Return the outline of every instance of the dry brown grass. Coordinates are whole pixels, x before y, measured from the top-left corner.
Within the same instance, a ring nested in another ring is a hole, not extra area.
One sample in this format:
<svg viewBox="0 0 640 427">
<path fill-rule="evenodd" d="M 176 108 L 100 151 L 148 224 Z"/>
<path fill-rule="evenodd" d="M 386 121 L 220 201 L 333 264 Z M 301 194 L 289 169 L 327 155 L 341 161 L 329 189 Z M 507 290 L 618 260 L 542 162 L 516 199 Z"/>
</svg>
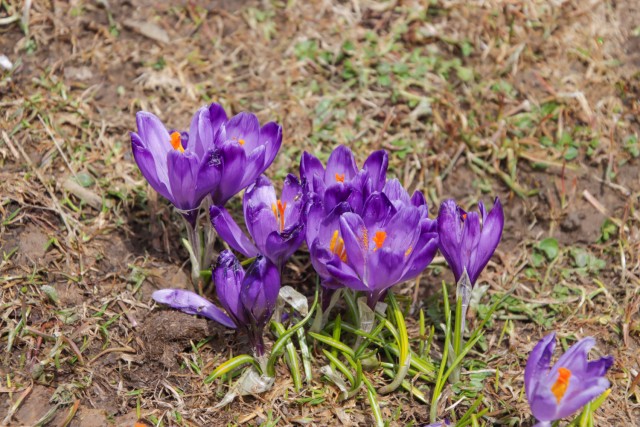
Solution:
<svg viewBox="0 0 640 427">
<path fill-rule="evenodd" d="M 164 425 L 221 425 L 279 418 L 279 425 L 372 425 L 366 396 L 339 402 L 338 391 L 318 377 L 296 394 L 283 365 L 273 391 L 214 411 L 226 385 L 205 386 L 202 379 L 224 359 L 243 350 L 246 344 L 203 320 L 153 308 L 149 294 L 158 287 L 190 287 L 185 270 L 186 253 L 180 245 L 181 223 L 166 202 L 149 190 L 131 157 L 127 132 L 135 128 L 134 112 L 148 109 L 175 127 L 187 127 L 192 112 L 205 102 L 220 102 L 232 112 L 248 110 L 283 123 L 286 140 L 270 174 L 279 177 L 294 167 L 303 149 L 325 157 L 336 144 L 349 144 L 362 160 L 370 150 L 385 148 L 391 152 L 391 170 L 408 187 L 426 190 L 433 213 L 441 200 L 454 196 L 465 206 L 497 193 L 504 202 L 508 218 L 500 251 L 483 277 L 493 297 L 518 284 L 512 300 L 497 313 L 485 340 L 486 351 L 473 353 L 474 369 L 489 370 L 483 389 L 486 425 L 527 425 L 530 414 L 522 390 L 522 372 L 528 351 L 547 329 L 556 329 L 561 337 L 597 336 L 599 352 L 613 354 L 617 361 L 609 375 L 614 391 L 598 413 L 599 426 L 639 425 L 640 216 L 637 211 L 640 189 L 637 158 L 640 102 L 640 6 L 632 1 L 411 1 L 167 2 L 32 2 L 22 26 L 10 17 L 25 18 L 23 2 L 0 2 L 0 51 L 15 64 L 13 70 L 0 69 L 0 249 L 0 338 L 3 348 L 0 415 L 14 425 L 32 425 L 52 408 L 53 425 L 93 426 L 98 425 L 132 425 L 139 415 L 163 420 Z M 428 409 L 400 391 L 380 399 L 384 416 L 393 425 L 426 423 Z M 295 260 L 287 280 L 303 287 L 314 280 L 308 261 L 303 254 Z M 439 267 L 423 275 L 419 303 L 428 306 L 440 282 Z M 538 242 L 547 237 L 557 238 L 561 252 L 552 262 L 536 258 Z M 576 249 L 605 261 L 604 267 L 576 267 Z M 440 411 L 444 416 L 459 398 L 447 387 Z M 455 410 L 468 406 L 480 389 L 473 389 Z M 379 385 L 387 381 L 374 371 L 370 379 Z M 609 239 L 601 239 L 603 225 L 608 218 Z M 196 352 L 191 346 L 211 336 Z"/>
</svg>

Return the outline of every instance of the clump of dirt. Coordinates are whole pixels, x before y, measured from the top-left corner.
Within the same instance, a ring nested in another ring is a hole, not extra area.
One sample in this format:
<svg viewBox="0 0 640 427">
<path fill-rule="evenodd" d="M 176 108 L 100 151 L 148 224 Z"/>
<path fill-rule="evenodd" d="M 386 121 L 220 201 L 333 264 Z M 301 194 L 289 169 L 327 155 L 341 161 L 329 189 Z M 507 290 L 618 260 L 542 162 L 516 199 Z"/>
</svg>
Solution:
<svg viewBox="0 0 640 427">
<path fill-rule="evenodd" d="M 154 364 L 158 364 L 167 369 L 176 369 L 178 365 L 175 355 L 185 351 L 190 351 L 191 343 L 199 341 L 211 336 L 214 341 L 223 339 L 223 327 L 205 319 L 185 314 L 179 311 L 167 309 L 151 312 L 144 321 L 140 334 L 144 348 L 145 361 Z"/>
</svg>

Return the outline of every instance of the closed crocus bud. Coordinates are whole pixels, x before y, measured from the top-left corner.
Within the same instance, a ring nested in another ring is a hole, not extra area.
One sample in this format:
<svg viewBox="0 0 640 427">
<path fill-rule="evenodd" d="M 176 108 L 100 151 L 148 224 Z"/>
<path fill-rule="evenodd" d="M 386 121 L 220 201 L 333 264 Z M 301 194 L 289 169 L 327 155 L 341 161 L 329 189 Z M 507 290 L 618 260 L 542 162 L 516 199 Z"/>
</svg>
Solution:
<svg viewBox="0 0 640 427">
<path fill-rule="evenodd" d="M 220 255 L 212 273 L 219 301 L 227 313 L 239 328 L 245 330 L 256 355 L 261 356 L 264 352 L 263 330 L 273 314 L 280 288 L 280 276 L 277 267 L 265 257 L 258 255 L 246 273 L 232 251 L 225 250 Z"/>
<path fill-rule="evenodd" d="M 263 330 L 270 319 L 275 308 L 280 288 L 280 275 L 277 267 L 267 258 L 263 256 L 258 256 L 246 273 L 242 286 L 240 297 L 247 317 L 249 321 L 248 326 L 250 339 L 253 343 L 256 354 L 260 356 L 264 353 Z"/>
<path fill-rule="evenodd" d="M 215 266 L 213 269 L 212 274 L 216 289 L 216 293 L 221 304 L 227 313 L 234 321 L 238 325 L 243 327 L 250 322 L 245 312 L 240 296 L 243 283 L 245 276 L 245 272 L 237 259 L 232 252 L 226 250 L 221 253 Z"/>
<path fill-rule="evenodd" d="M 477 212 L 465 212 L 452 200 L 446 200 L 441 205 L 437 220 L 437 229 L 439 237 L 439 248 L 451 269 L 457 282 L 462 278 L 465 268 L 469 277 L 471 285 L 475 284 L 480 274 L 492 256 L 500 241 L 504 224 L 504 216 L 502 207 L 497 197 L 491 210 L 487 215 L 483 202 L 479 203 L 480 216 Z"/>
<path fill-rule="evenodd" d="M 534 416 L 539 422 L 536 427 L 550 427 L 552 422 L 572 415 L 588 403 L 606 391 L 610 385 L 609 381 L 604 377 L 613 363 L 613 358 L 609 355 L 593 361 L 588 361 L 588 353 L 595 344 L 595 339 L 591 337 L 584 338 L 572 346 L 558 360 L 552 367 L 551 360 L 555 346 L 555 333 L 551 333 L 542 339 L 534 348 L 529 356 L 524 375 L 526 395 Z"/>
<path fill-rule="evenodd" d="M 263 256 L 258 256 L 247 272 L 242 285 L 241 296 L 242 303 L 251 323 L 259 327 L 264 327 L 269 320 L 275 308 L 280 287 L 280 275 L 275 265 Z"/>
</svg>

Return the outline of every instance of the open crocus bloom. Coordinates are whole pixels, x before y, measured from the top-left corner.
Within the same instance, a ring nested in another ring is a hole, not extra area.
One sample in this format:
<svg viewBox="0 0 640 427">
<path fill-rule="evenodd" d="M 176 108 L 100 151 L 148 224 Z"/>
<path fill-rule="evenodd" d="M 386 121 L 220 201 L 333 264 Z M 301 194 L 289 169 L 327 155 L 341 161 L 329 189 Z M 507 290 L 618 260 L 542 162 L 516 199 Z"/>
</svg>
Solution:
<svg viewBox="0 0 640 427">
<path fill-rule="evenodd" d="M 369 305 L 373 307 L 387 289 L 394 285 L 414 278 L 423 271 L 433 258 L 437 250 L 437 235 L 434 221 L 428 220 L 426 206 L 422 208 L 414 205 L 408 197 L 409 204 L 398 202 L 396 207 L 384 193 L 375 192 L 367 199 L 361 215 L 352 212 L 347 202 L 339 203 L 328 216 L 323 216 L 321 208 L 312 206 L 309 211 L 307 241 L 310 245 L 310 252 L 313 265 L 328 287 L 345 286 L 355 290 L 367 292 Z"/>
<path fill-rule="evenodd" d="M 382 297 L 388 288 L 416 277 L 430 264 L 437 250 L 437 234 L 435 230 L 435 222 L 426 218 L 426 211 L 410 204 L 398 204 L 396 208 L 384 193 L 374 193 L 367 199 L 362 216 L 352 213 L 346 213 L 341 216 L 339 233 L 334 231 L 338 239 L 343 239 L 346 263 L 350 268 L 336 268 L 335 263 L 329 263 L 327 267 L 330 273 L 346 286 L 358 291 L 368 292 L 368 304 L 373 308 L 378 300 Z"/>
<path fill-rule="evenodd" d="M 213 104 L 209 107 L 204 107 L 197 111 L 193 118 L 189 132 L 168 131 L 158 117 L 148 112 L 140 112 L 135 116 L 139 133 L 131 132 L 131 138 L 133 155 L 143 175 L 154 189 L 179 209 L 191 224 L 195 224 L 196 212 L 205 196 L 213 191 L 219 180 L 219 174 L 214 163 L 209 161 L 214 152 L 213 145 L 214 137 L 227 118 L 223 108 L 217 104 Z"/>
<path fill-rule="evenodd" d="M 270 122 L 261 127 L 256 116 L 250 113 L 240 113 L 222 124 L 219 131 L 215 136 L 215 150 L 208 163 L 214 164 L 219 174 L 219 179 L 211 193 L 214 205 L 223 206 L 229 199 L 250 184 L 270 166 L 280 148 L 282 141 L 282 128 L 276 122 Z"/>
<path fill-rule="evenodd" d="M 217 263 L 212 272 L 218 298 L 226 313 L 209 301 L 193 292 L 181 289 L 167 289 L 156 291 L 151 295 L 154 300 L 189 314 L 200 315 L 228 327 L 246 330 L 255 353 L 259 356 L 263 355 L 264 351 L 263 331 L 275 308 L 280 286 L 280 277 L 276 267 L 266 258 L 259 255 L 246 273 L 231 251 L 223 251 L 218 259 Z"/>
<path fill-rule="evenodd" d="M 612 356 L 606 356 L 594 361 L 588 361 L 588 352 L 595 344 L 595 339 L 591 337 L 584 338 L 569 348 L 565 354 L 561 356 L 552 368 L 550 364 L 555 346 L 555 333 L 551 333 L 542 339 L 535 347 L 529 356 L 525 370 L 525 391 L 534 417 L 539 421 L 538 427 L 550 426 L 552 421 L 558 420 L 571 415 L 609 388 L 610 383 L 604 376 L 613 363 Z"/>
<path fill-rule="evenodd" d="M 366 160 L 362 170 L 358 170 L 353 154 L 350 149 L 344 146 L 338 146 L 330 155 L 325 169 L 319 159 L 305 151 L 302 156 L 300 166 L 300 175 L 305 187 L 305 191 L 319 196 L 324 208 L 324 213 L 329 214 L 340 202 L 348 202 L 354 212 L 360 212 L 367 197 L 374 191 L 381 191 L 385 183 L 388 164 L 388 156 L 385 150 L 374 151 Z"/>
<path fill-rule="evenodd" d="M 233 248 L 247 257 L 252 257 L 262 253 L 276 265 L 281 268 L 289 257 L 298 249 L 304 239 L 305 216 L 303 210 L 305 200 L 300 182 L 294 175 L 289 174 L 285 179 L 281 199 L 277 198 L 274 187 L 266 176 L 262 175 L 245 192 L 243 200 L 243 207 L 245 223 L 253 242 L 245 235 L 226 209 L 215 206 L 210 206 L 210 211 L 212 224 L 220 236 L 224 240 Z"/>
<path fill-rule="evenodd" d="M 475 282 L 493 254 L 500 240 L 504 224 L 503 209 L 497 197 L 491 210 L 487 215 L 483 202 L 479 202 L 480 217 L 477 212 L 466 212 L 456 205 L 455 201 L 447 200 L 442 203 L 437 220 L 437 228 L 439 236 L 439 248 L 453 272 L 457 283 L 466 269 L 472 286 Z"/>
</svg>

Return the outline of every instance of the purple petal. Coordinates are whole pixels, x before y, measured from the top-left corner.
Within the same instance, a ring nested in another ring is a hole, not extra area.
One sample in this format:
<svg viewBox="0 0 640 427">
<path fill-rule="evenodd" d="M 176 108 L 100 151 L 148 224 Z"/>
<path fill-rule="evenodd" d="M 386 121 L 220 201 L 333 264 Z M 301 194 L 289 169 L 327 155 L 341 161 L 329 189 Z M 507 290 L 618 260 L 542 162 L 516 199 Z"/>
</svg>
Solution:
<svg viewBox="0 0 640 427">
<path fill-rule="evenodd" d="M 340 233 L 344 241 L 344 245 L 347 255 L 348 263 L 355 271 L 360 278 L 365 278 L 365 264 L 368 253 L 368 246 L 370 237 L 363 221 L 361 217 L 354 213 L 345 213 L 340 218 Z"/>
<path fill-rule="evenodd" d="M 273 263 L 280 268 L 300 246 L 304 240 L 304 229 L 303 225 L 299 225 L 298 227 L 288 230 L 284 233 L 272 232 L 267 238 L 264 252 Z"/>
<path fill-rule="evenodd" d="M 611 356 L 606 356 L 594 361 L 589 361 L 585 373 L 587 377 L 604 376 L 612 366 L 614 362 L 614 358 Z"/>
<path fill-rule="evenodd" d="M 252 319 L 252 323 L 259 328 L 263 327 L 269 320 L 274 310 L 280 287 L 280 276 L 277 267 L 265 257 L 259 256 L 254 262 L 248 270 L 243 283 L 241 293 L 241 299 L 246 311 L 248 312 Z"/>
<path fill-rule="evenodd" d="M 212 128 L 214 132 L 214 136 L 218 132 L 222 125 L 224 123 L 229 119 L 224 109 L 221 105 L 216 103 L 212 103 L 209 108 L 209 116 Z"/>
<path fill-rule="evenodd" d="M 253 113 L 242 112 L 228 120 L 223 127 L 225 134 L 225 138 L 227 141 L 231 140 L 242 146 L 247 153 L 249 153 L 259 146 L 260 138 L 260 127 L 258 119 Z"/>
<path fill-rule="evenodd" d="M 366 283 L 368 285 L 369 291 L 378 295 L 393 285 L 398 284 L 402 274 L 404 263 L 404 253 L 400 253 L 389 248 L 383 247 L 368 255 Z"/>
<path fill-rule="evenodd" d="M 476 278 L 469 277 L 474 284 L 479 274 L 485 267 L 495 251 L 500 241 L 504 225 L 504 215 L 500 200 L 496 198 L 492 209 L 487 216 L 484 209 L 484 205 L 480 202 L 480 208 L 483 218 L 482 230 L 475 256 L 470 259 L 470 271 L 476 272 Z"/>
<path fill-rule="evenodd" d="M 219 184 L 212 194 L 214 205 L 222 206 L 234 195 L 243 188 L 239 186 L 244 174 L 245 166 L 247 161 L 244 149 L 236 142 L 231 141 L 221 143 L 213 155 L 216 159 L 215 163 L 220 172 L 220 179 Z"/>
<path fill-rule="evenodd" d="M 243 197 L 243 207 L 245 218 L 247 217 L 247 208 L 255 209 L 267 207 L 267 208 L 271 209 L 271 207 L 277 203 L 277 198 L 275 190 L 270 180 L 264 175 L 260 175 L 255 181 L 255 182 L 248 187 Z"/>
<path fill-rule="evenodd" d="M 195 114 L 190 125 L 188 147 L 189 151 L 194 152 L 200 160 L 204 157 L 205 153 L 214 143 L 214 134 L 216 129 L 213 128 L 210 118 L 210 110 L 206 107 L 201 107 Z"/>
<path fill-rule="evenodd" d="M 472 285 L 474 285 L 481 271 L 471 267 L 473 266 L 481 264 L 481 261 L 476 261 L 476 259 L 484 255 L 478 252 L 478 246 L 480 242 L 481 230 L 480 218 L 477 212 L 468 212 L 466 217 L 463 221 L 461 243 L 460 249 L 459 249 L 464 268 L 466 268 Z"/>
<path fill-rule="evenodd" d="M 165 127 L 158 117 L 148 112 L 141 111 L 136 114 L 136 119 L 138 130 L 138 135 L 145 146 L 156 160 L 155 164 L 157 171 L 158 180 L 168 185 L 169 181 L 167 170 L 166 157 L 169 152 L 173 150 L 170 140 L 170 136 Z"/>
<path fill-rule="evenodd" d="M 355 271 L 346 263 L 341 261 L 338 256 L 334 255 L 331 261 L 326 264 L 326 269 L 331 276 L 338 282 L 345 286 L 357 291 L 369 291 L 369 287 L 360 279 Z"/>
<path fill-rule="evenodd" d="M 397 208 L 400 205 L 407 205 L 411 204 L 411 199 L 408 193 L 396 178 L 387 181 L 382 191 Z"/>
<path fill-rule="evenodd" d="M 388 155 L 385 149 L 374 152 L 368 157 L 363 166 L 363 168 L 368 174 L 373 184 L 373 191 L 381 191 L 385 184 L 388 165 Z"/>
<path fill-rule="evenodd" d="M 284 204 L 285 201 L 288 205 L 292 205 L 296 202 L 300 201 L 302 197 L 303 190 L 300 182 L 296 176 L 292 174 L 288 174 L 285 178 L 282 191 L 281 200 Z"/>
<path fill-rule="evenodd" d="M 249 185 L 257 179 L 259 175 L 263 173 L 267 168 L 265 161 L 266 151 L 265 146 L 260 146 L 248 154 L 246 161 L 246 165 L 244 171 L 244 175 L 234 194 L 238 192 Z"/>
<path fill-rule="evenodd" d="M 553 331 L 538 342 L 530 354 L 528 358 L 524 374 L 525 389 L 528 400 L 531 402 L 533 396 L 541 379 L 547 376 L 550 366 L 551 360 L 555 346 L 555 341 L 556 335 Z"/>
<path fill-rule="evenodd" d="M 316 192 L 324 191 L 324 187 L 321 189 L 317 188 L 313 183 L 313 177 L 324 177 L 325 171 L 319 159 L 305 151 L 302 155 L 300 163 L 300 176 L 305 186 L 307 186 L 307 191 Z"/>
<path fill-rule="evenodd" d="M 258 249 L 248 238 L 242 231 L 225 208 L 221 208 L 213 205 L 210 208 L 210 218 L 212 224 L 219 236 L 233 248 L 247 257 L 254 257 L 259 253 Z"/>
<path fill-rule="evenodd" d="M 199 166 L 199 161 L 195 154 L 187 151 L 181 153 L 176 150 L 172 150 L 168 154 L 167 164 L 173 202 L 175 206 L 179 209 L 187 211 L 199 208 L 201 200 L 196 200 L 196 189 Z"/>
<path fill-rule="evenodd" d="M 347 202 L 352 192 L 351 187 L 341 183 L 337 183 L 331 185 L 327 187 L 324 193 L 324 201 L 325 211 L 329 211 L 339 204 L 343 202 Z"/>
<path fill-rule="evenodd" d="M 245 273 L 237 259 L 231 251 L 225 250 L 219 256 L 215 266 L 212 271 L 212 274 L 216 289 L 216 293 L 221 304 L 227 312 L 234 320 L 238 326 L 245 326 L 250 322 L 244 310 L 240 296 Z"/>
<path fill-rule="evenodd" d="M 366 227 L 371 229 L 375 226 L 382 227 L 386 226 L 391 217 L 396 214 L 397 211 L 389 199 L 382 193 L 377 192 L 368 197 L 363 208 L 362 217 Z"/>
<path fill-rule="evenodd" d="M 464 263 L 464 259 L 461 253 L 462 226 L 455 201 L 450 199 L 444 201 L 441 205 L 437 219 L 437 227 L 439 238 L 439 249 L 446 260 L 454 275 L 457 283 L 463 273 L 465 267 Z"/>
<path fill-rule="evenodd" d="M 567 417 L 575 413 L 588 403 L 606 391 L 610 387 L 610 383 L 605 377 L 598 377 L 590 378 L 584 381 L 579 381 L 572 376 L 568 387 L 564 397 L 558 406 L 557 412 L 554 419 L 559 419 Z"/>
<path fill-rule="evenodd" d="M 260 129 L 260 142 L 265 148 L 265 155 L 263 169 L 260 173 L 263 173 L 272 163 L 281 147 L 283 135 L 282 134 L 282 127 L 274 122 L 269 122 Z"/>
<path fill-rule="evenodd" d="M 168 305 L 185 313 L 195 315 L 200 315 L 230 328 L 236 328 L 234 322 L 221 310 L 209 301 L 193 292 L 179 289 L 164 289 L 153 292 L 152 297 L 155 301 Z"/>
<path fill-rule="evenodd" d="M 334 150 L 329 157 L 326 168 L 324 182 L 329 185 L 338 182 L 349 182 L 357 173 L 357 168 L 353 154 L 350 149 L 341 145 Z"/>
<path fill-rule="evenodd" d="M 253 240 L 260 253 L 266 254 L 266 246 L 268 237 L 271 233 L 278 232 L 279 226 L 271 209 L 264 207 L 260 207 L 256 209 L 248 208 L 245 215 L 245 222 Z"/>
<path fill-rule="evenodd" d="M 221 171 L 219 167 L 220 161 L 219 152 L 215 147 L 207 150 L 205 153 L 200 165 L 197 176 L 196 193 L 196 199 L 201 200 L 216 189 L 220 183 L 221 175 Z"/>
<path fill-rule="evenodd" d="M 436 232 L 431 231 L 433 221 L 426 219 L 421 219 L 421 233 L 419 239 L 409 253 L 405 253 L 405 267 L 400 282 L 410 280 L 418 276 L 431 262 L 437 253 L 438 245 L 438 236 Z"/>
<path fill-rule="evenodd" d="M 157 168 L 155 164 L 155 160 L 151 152 L 144 146 L 142 141 L 138 135 L 132 132 L 131 135 L 132 149 L 134 158 L 141 172 L 152 188 L 168 200 L 172 200 L 171 194 L 168 188 L 169 182 L 164 183 L 158 179 Z"/>
</svg>

